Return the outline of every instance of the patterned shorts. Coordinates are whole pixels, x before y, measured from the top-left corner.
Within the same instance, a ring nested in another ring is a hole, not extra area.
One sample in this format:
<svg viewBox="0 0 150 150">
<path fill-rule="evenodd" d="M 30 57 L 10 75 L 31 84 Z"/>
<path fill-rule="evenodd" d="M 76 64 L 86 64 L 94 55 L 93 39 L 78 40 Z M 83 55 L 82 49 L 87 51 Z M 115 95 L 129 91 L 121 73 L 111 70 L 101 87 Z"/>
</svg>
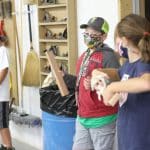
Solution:
<svg viewBox="0 0 150 150">
<path fill-rule="evenodd" d="M 0 128 L 8 128 L 9 124 L 9 102 L 0 102 Z"/>
</svg>

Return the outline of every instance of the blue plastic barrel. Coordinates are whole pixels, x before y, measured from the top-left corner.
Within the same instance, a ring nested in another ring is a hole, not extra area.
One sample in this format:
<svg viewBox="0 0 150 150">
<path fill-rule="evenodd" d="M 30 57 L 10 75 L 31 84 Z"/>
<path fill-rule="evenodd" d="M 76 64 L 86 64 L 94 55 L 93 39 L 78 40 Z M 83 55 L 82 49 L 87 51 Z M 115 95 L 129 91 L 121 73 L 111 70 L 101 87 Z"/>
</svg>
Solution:
<svg viewBox="0 0 150 150">
<path fill-rule="evenodd" d="M 43 135 L 43 144 L 44 150 L 70 150 L 72 149 L 74 133 L 75 133 L 75 118 L 71 118 L 62 116 L 58 116 L 47 113 L 43 111 L 42 113 L 42 117 Z"/>
</svg>

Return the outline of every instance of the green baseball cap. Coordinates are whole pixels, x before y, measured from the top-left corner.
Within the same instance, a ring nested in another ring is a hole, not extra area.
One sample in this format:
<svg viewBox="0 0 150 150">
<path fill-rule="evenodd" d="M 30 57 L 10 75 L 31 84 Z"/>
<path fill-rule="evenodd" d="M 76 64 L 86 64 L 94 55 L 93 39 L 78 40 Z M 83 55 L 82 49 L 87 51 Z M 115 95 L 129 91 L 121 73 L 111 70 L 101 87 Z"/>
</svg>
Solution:
<svg viewBox="0 0 150 150">
<path fill-rule="evenodd" d="M 109 26 L 106 20 L 100 17 L 94 17 L 90 19 L 87 24 L 84 24 L 80 25 L 81 30 L 82 29 L 86 29 L 84 28 L 90 27 L 99 32 L 106 33 L 110 32 L 109 31 Z"/>
</svg>

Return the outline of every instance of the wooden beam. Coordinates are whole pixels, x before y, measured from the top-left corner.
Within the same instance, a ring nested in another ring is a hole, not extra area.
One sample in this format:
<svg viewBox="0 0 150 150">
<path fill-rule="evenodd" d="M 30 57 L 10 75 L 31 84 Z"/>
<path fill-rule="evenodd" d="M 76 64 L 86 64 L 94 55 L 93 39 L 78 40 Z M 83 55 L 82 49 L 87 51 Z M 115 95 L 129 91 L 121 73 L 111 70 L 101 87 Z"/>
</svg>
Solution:
<svg viewBox="0 0 150 150">
<path fill-rule="evenodd" d="M 13 18 L 11 17 L 12 18 L 8 18 L 4 19 L 4 27 L 9 40 L 9 48 L 10 64 L 11 79 L 12 83 L 12 88 L 11 93 L 13 98 L 14 97 L 15 99 L 15 104 L 17 105 L 19 104 L 18 95 L 18 88 L 17 73 L 17 63 L 16 48 L 16 31 L 14 25 Z M 12 10 L 14 13 L 14 0 L 11 0 L 12 4 Z"/>
<path fill-rule="evenodd" d="M 140 15 L 144 17 L 145 17 L 145 0 L 141 0 L 139 1 L 140 5 L 139 3 L 140 9 Z"/>
<path fill-rule="evenodd" d="M 133 12 L 133 5 L 132 0 L 118 0 L 119 8 L 119 17 L 120 19 Z"/>
</svg>

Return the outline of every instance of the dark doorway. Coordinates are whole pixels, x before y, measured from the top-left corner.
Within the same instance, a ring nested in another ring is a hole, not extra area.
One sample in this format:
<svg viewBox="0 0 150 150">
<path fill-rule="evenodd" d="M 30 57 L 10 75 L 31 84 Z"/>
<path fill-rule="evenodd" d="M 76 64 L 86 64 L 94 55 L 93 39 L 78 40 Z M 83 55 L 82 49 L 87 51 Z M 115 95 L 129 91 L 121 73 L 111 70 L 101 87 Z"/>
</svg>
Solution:
<svg viewBox="0 0 150 150">
<path fill-rule="evenodd" d="M 150 22 L 150 0 L 145 0 L 145 16 Z"/>
</svg>

